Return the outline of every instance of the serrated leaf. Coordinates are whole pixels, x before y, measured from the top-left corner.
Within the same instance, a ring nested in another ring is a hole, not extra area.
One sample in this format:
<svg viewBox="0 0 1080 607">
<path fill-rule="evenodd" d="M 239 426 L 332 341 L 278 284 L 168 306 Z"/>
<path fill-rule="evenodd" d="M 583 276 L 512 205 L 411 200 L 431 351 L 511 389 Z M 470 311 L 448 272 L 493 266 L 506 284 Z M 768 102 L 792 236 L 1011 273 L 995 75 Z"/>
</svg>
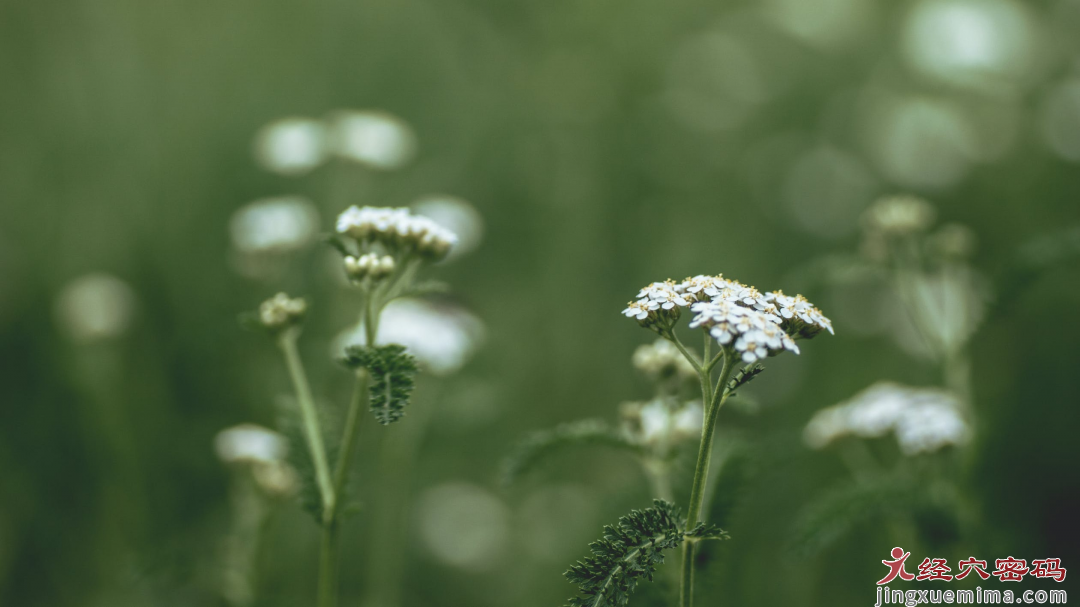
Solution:
<svg viewBox="0 0 1080 607">
<path fill-rule="evenodd" d="M 764 366 L 759 363 L 754 363 L 744 367 L 736 372 L 733 377 L 729 380 L 727 387 L 728 393 L 728 397 L 734 396 L 736 389 L 750 382 L 759 374 L 765 370 Z"/>
<path fill-rule="evenodd" d="M 537 431 L 529 435 L 518 443 L 503 463 L 501 478 L 503 484 L 510 484 L 534 467 L 542 459 L 564 447 L 576 445 L 601 445 L 630 451 L 636 454 L 643 454 L 643 448 L 599 419 L 588 419 L 562 424 L 552 429 Z"/>
<path fill-rule="evenodd" d="M 685 520 L 679 509 L 672 504 L 658 498 L 652 508 L 634 511 L 620 518 L 617 524 L 605 526 L 603 538 L 590 544 L 592 555 L 572 566 L 564 575 L 579 587 L 580 595 L 569 600 L 568 607 L 604 607 L 608 605 L 620 607 L 627 605 L 631 594 L 642 579 L 652 580 L 658 565 L 664 562 L 664 551 L 678 547 L 685 539 L 682 529 Z"/>
<path fill-rule="evenodd" d="M 710 540 L 730 540 L 730 534 L 718 526 L 712 524 L 700 523 L 693 530 L 684 534 L 685 538 L 692 538 L 703 541 Z"/>
<path fill-rule="evenodd" d="M 397 344 L 381 346 L 362 346 L 356 345 L 348 347 L 342 363 L 353 369 L 364 369 L 371 375 L 369 408 L 381 425 L 389 425 L 404 416 L 414 385 L 414 377 L 418 369 L 415 357 L 405 352 L 405 347 Z"/>
</svg>

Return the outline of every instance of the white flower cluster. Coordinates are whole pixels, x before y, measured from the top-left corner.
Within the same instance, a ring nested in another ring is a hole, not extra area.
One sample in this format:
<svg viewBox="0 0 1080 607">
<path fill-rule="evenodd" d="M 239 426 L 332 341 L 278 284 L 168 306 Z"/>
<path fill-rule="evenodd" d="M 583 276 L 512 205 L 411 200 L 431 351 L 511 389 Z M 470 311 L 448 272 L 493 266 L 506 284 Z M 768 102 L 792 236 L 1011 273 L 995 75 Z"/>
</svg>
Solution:
<svg viewBox="0 0 1080 607">
<path fill-rule="evenodd" d="M 700 437 L 703 420 L 703 410 L 700 401 L 690 401 L 675 407 L 661 399 L 656 399 L 648 402 L 626 402 L 620 406 L 620 415 L 624 434 L 636 443 L 652 446 L 666 446 L 682 440 Z"/>
<path fill-rule="evenodd" d="M 654 379 L 664 379 L 674 376 L 685 378 L 696 378 L 697 374 L 690 362 L 681 354 L 674 344 L 664 339 L 658 339 L 653 343 L 639 346 L 635 351 L 632 358 L 633 367 L 647 376 Z"/>
<path fill-rule="evenodd" d="M 847 401 L 821 410 L 811 419 L 804 431 L 804 439 L 811 448 L 820 449 L 842 436 L 851 435 L 863 438 L 879 437 L 893 431 L 902 451 L 906 456 L 935 451 L 947 445 L 962 444 L 968 438 L 968 427 L 959 411 L 956 396 L 939 389 L 910 387 L 888 382 L 878 382 Z"/>
<path fill-rule="evenodd" d="M 337 232 L 363 243 L 378 242 L 391 251 L 403 250 L 407 253 L 414 252 L 427 259 L 436 260 L 444 258 L 458 239 L 454 233 L 425 216 L 412 214 L 408 208 L 372 207 L 368 206 L 362 207 L 352 206 L 344 211 L 337 219 L 336 228 Z"/>
<path fill-rule="evenodd" d="M 285 292 L 281 292 L 260 304 L 258 312 L 258 320 L 266 329 L 279 330 L 298 323 L 302 320 L 307 310 L 307 302 L 301 298 L 290 298 Z"/>
<path fill-rule="evenodd" d="M 343 260 L 346 274 L 354 280 L 361 280 L 367 277 L 377 280 L 392 274 L 396 267 L 396 263 L 393 257 L 388 255 L 380 256 L 374 253 L 369 253 L 357 257 L 351 256 L 345 256 Z"/>
<path fill-rule="evenodd" d="M 641 325 L 661 332 L 670 330 L 683 308 L 689 308 L 695 315 L 689 326 L 705 328 L 723 346 L 732 345 L 746 363 L 750 363 L 783 350 L 799 353 L 793 339 L 813 337 L 823 329 L 833 333 L 831 321 L 802 296 L 790 297 L 779 291 L 764 294 L 753 287 L 718 276 L 698 275 L 677 283 L 670 280 L 649 285 L 639 291 L 637 300 L 630 303 L 622 314 L 638 321 Z"/>
</svg>

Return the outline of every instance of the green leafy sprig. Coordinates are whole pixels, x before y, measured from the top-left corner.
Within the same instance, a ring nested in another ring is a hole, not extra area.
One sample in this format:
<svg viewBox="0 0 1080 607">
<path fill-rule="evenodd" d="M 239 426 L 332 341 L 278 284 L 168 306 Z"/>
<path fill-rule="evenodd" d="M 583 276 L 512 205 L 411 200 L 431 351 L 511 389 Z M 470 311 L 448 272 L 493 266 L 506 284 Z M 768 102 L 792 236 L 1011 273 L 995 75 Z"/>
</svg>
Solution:
<svg viewBox="0 0 1080 607">
<path fill-rule="evenodd" d="M 405 351 L 405 347 L 395 344 L 381 346 L 349 346 L 341 362 L 353 370 L 364 368 L 371 376 L 370 397 L 369 408 L 381 425 L 389 425 L 403 417 L 415 384 L 414 377 L 418 369 L 416 359 Z"/>
<path fill-rule="evenodd" d="M 603 607 L 609 605 L 620 607 L 627 605 L 631 594 L 642 579 L 652 580 L 658 565 L 664 562 L 664 551 L 678 547 L 685 541 L 696 541 L 712 539 L 728 539 L 727 533 L 715 526 L 701 523 L 688 532 L 684 531 L 686 520 L 680 509 L 667 501 L 656 499 L 652 508 L 635 510 L 620 518 L 617 524 L 605 526 L 603 537 L 589 545 L 593 555 L 573 565 L 564 575 L 569 581 L 578 585 L 580 594 L 569 600 L 568 607 Z"/>
</svg>

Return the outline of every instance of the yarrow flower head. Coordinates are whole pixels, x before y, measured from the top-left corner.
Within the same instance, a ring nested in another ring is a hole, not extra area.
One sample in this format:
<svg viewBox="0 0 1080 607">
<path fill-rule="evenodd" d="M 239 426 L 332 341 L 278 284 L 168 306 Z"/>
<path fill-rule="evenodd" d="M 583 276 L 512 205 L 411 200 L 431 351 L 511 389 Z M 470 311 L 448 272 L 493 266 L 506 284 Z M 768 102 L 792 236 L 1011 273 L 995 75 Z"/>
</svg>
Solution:
<svg viewBox="0 0 1080 607">
<path fill-rule="evenodd" d="M 960 413 L 958 400 L 950 393 L 939 389 L 910 387 L 888 382 L 878 382 L 846 401 L 821 410 L 811 419 L 804 431 L 804 439 L 811 448 L 821 449 L 842 436 L 849 435 L 865 438 L 880 437 L 890 432 L 894 433 L 902 452 L 906 455 L 935 451 L 945 446 L 963 444 L 969 435 L 968 426 Z"/>
<path fill-rule="evenodd" d="M 415 254 L 424 259 L 434 261 L 444 258 L 457 241 L 456 234 L 426 217 L 412 214 L 408 208 L 384 208 L 367 206 L 363 207 L 351 206 L 339 216 L 336 223 L 336 232 L 353 239 L 362 246 L 379 243 L 388 253 Z"/>
<path fill-rule="evenodd" d="M 785 350 L 800 353 L 794 339 L 815 337 L 822 329 L 833 333 L 831 321 L 802 296 L 788 297 L 781 292 L 763 293 L 756 288 L 721 276 L 698 275 L 677 283 L 671 280 L 651 284 L 640 290 L 637 300 L 630 303 L 622 314 L 635 319 L 642 325 L 667 336 L 684 307 L 695 313 L 689 327 L 705 329 L 721 346 L 733 348 L 745 362 L 752 363 Z"/>
</svg>

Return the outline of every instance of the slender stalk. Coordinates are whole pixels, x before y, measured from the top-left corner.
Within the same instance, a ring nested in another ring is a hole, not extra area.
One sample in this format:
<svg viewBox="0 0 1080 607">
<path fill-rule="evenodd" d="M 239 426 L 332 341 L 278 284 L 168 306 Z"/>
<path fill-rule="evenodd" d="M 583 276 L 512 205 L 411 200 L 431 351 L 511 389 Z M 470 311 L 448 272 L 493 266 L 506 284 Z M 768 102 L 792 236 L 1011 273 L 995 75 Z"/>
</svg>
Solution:
<svg viewBox="0 0 1080 607">
<path fill-rule="evenodd" d="M 337 607 L 337 552 L 337 521 L 322 524 L 320 552 L 317 603 L 317 607 Z"/>
<path fill-rule="evenodd" d="M 327 512 L 333 512 L 335 497 L 321 429 L 311 390 L 296 347 L 297 334 L 292 330 L 284 332 L 278 341 L 283 352 L 299 405 L 310 454 L 316 471 L 316 478 L 322 500 L 324 520 Z"/>
<path fill-rule="evenodd" d="M 723 367 L 713 393 L 710 375 L 702 370 L 701 376 L 703 403 L 707 404 L 698 456 L 696 464 L 687 515 L 687 531 L 693 529 L 698 523 L 704 497 L 704 491 L 707 479 L 715 427 L 719 411 L 729 395 L 726 386 L 737 364 L 734 352 L 725 347 Z M 680 606 L 691 607 L 693 602 L 694 560 L 696 548 L 696 542 L 688 540 L 683 545 L 682 575 L 680 581 Z"/>
<path fill-rule="evenodd" d="M 668 333 L 668 338 L 691 364 L 693 368 L 697 371 L 699 375 L 703 375 L 703 369 L 701 363 L 694 354 L 690 353 L 675 334 L 673 330 Z"/>
<path fill-rule="evenodd" d="M 333 488 L 335 496 L 342 496 L 347 478 L 362 416 L 363 403 L 368 400 L 369 378 L 368 372 L 362 369 L 357 372 L 352 395 L 349 405 L 342 440 L 334 473 Z M 331 520 L 336 522 L 338 513 L 337 503 L 331 515 Z"/>
</svg>

